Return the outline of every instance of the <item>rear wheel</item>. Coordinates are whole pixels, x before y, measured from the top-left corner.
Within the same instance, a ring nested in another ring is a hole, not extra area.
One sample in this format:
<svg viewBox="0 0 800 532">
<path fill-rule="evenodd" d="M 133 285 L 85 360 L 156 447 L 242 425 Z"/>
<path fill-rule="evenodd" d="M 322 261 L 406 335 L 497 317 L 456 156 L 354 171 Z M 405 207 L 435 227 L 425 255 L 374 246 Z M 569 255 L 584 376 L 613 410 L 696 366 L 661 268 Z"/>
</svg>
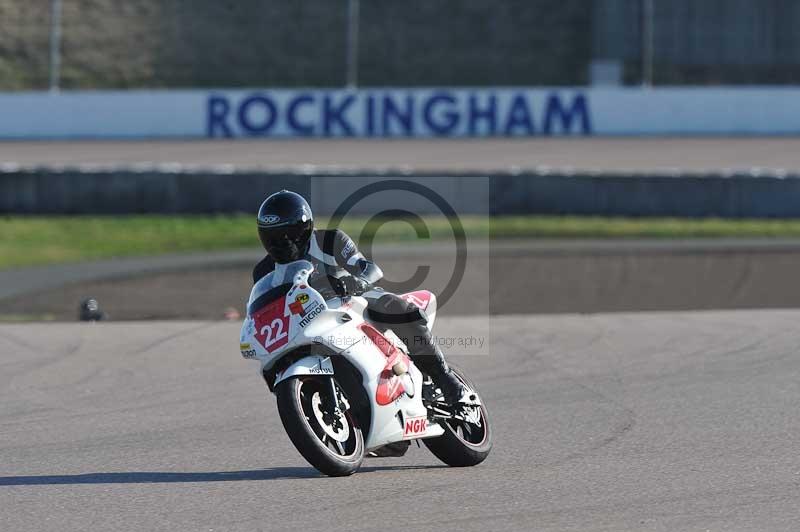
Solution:
<svg viewBox="0 0 800 532">
<path fill-rule="evenodd" d="M 359 467 L 364 457 L 364 443 L 362 433 L 350 411 L 342 411 L 337 405 L 341 400 L 333 401 L 330 377 L 299 376 L 279 383 L 275 390 L 279 413 L 284 427 L 291 441 L 306 460 L 319 471 L 329 476 L 345 476 L 353 474 Z M 340 387 L 336 385 L 337 395 L 346 400 Z"/>
<path fill-rule="evenodd" d="M 462 371 L 451 364 L 450 368 L 463 384 L 479 398 L 480 406 L 460 406 L 452 412 L 456 416 L 448 419 L 441 419 L 440 424 L 445 431 L 442 436 L 435 438 L 422 440 L 431 452 L 443 462 L 451 466 L 460 467 L 473 466 L 479 464 L 487 458 L 492 447 L 492 433 L 486 408 L 479 396 L 473 383 L 468 379 Z"/>
</svg>

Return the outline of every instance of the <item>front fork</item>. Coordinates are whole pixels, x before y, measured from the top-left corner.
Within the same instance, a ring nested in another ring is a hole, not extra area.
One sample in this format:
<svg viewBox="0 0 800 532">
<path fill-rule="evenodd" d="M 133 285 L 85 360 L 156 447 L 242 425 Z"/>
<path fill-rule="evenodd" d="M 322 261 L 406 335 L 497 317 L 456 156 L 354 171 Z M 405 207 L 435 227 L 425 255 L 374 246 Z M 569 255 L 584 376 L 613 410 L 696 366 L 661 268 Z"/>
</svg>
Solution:
<svg viewBox="0 0 800 532">
<path fill-rule="evenodd" d="M 338 416 L 350 409 L 350 405 L 346 398 L 343 394 L 339 393 L 339 388 L 335 381 L 335 377 L 332 375 L 329 379 L 329 389 L 333 402 L 334 414 Z"/>
</svg>

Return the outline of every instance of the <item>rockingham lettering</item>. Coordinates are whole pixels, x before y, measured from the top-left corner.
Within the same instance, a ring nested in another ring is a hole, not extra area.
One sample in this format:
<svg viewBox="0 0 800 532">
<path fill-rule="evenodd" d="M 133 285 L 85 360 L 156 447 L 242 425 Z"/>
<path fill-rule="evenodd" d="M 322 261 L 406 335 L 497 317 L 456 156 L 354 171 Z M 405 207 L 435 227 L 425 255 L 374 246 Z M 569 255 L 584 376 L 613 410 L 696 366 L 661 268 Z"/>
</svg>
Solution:
<svg viewBox="0 0 800 532">
<path fill-rule="evenodd" d="M 260 137 L 481 137 L 485 136 L 592 135 L 592 113 L 588 93 L 573 89 L 547 92 L 530 90 L 494 89 L 473 90 L 455 89 L 366 90 L 319 90 L 315 91 L 269 90 L 250 92 L 210 93 L 206 99 L 206 135 L 213 138 Z"/>
</svg>

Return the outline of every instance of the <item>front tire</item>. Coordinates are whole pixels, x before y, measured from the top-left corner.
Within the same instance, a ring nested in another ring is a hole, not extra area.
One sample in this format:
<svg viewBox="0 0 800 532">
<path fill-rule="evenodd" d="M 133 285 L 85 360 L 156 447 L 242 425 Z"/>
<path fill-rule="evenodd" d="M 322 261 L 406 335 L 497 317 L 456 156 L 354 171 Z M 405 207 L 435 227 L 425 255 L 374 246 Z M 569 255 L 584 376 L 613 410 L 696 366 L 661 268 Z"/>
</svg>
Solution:
<svg viewBox="0 0 800 532">
<path fill-rule="evenodd" d="M 331 397 L 329 377 L 300 376 L 279 383 L 275 389 L 279 414 L 284 427 L 291 441 L 304 458 L 319 471 L 328 476 L 351 476 L 360 466 L 364 457 L 364 443 L 362 433 L 350 411 L 335 414 Z M 337 386 L 337 390 L 343 394 L 342 390 Z"/>
<path fill-rule="evenodd" d="M 465 467 L 477 465 L 487 458 L 492 448 L 492 433 L 486 408 L 481 399 L 481 405 L 477 407 L 469 407 L 477 410 L 471 412 L 472 423 L 463 420 L 455 419 L 442 420 L 440 423 L 445 432 L 441 437 L 421 440 L 434 455 L 443 462 L 454 467 Z M 462 383 L 477 395 L 477 391 L 474 385 L 465 375 L 462 370 L 450 364 L 450 368 Z"/>
</svg>

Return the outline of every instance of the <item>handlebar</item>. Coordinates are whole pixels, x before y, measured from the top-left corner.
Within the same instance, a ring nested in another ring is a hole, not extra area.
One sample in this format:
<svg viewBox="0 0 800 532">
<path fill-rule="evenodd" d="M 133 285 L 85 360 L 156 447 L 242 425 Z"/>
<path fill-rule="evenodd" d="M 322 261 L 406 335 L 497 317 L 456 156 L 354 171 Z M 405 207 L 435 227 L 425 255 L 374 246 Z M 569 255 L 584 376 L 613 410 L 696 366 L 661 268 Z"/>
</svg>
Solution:
<svg viewBox="0 0 800 532">
<path fill-rule="evenodd" d="M 318 291 L 322 296 L 326 300 L 336 297 L 340 297 L 348 294 L 347 293 L 344 284 L 341 280 L 333 276 L 321 273 L 312 276 L 308 280 L 308 285 Z"/>
</svg>

